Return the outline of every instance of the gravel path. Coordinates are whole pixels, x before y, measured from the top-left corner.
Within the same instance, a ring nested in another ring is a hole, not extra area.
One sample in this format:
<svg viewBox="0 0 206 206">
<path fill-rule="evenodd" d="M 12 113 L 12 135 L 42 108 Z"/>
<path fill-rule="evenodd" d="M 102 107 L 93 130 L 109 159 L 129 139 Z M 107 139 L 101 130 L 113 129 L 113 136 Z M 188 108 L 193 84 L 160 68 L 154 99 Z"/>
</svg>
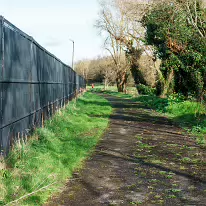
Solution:
<svg viewBox="0 0 206 206">
<path fill-rule="evenodd" d="M 166 118 L 146 108 L 140 103 L 135 103 L 129 100 L 104 95 L 110 102 L 115 110 L 110 119 L 110 126 L 103 138 L 97 147 L 93 155 L 85 164 L 84 169 L 74 175 L 74 180 L 68 182 L 63 192 L 57 197 L 52 197 L 48 206 L 64 205 L 73 206 L 89 206 L 112 205 L 161 205 L 170 206 L 182 205 L 186 206 L 193 205 L 206 205 L 206 169 L 205 164 L 206 154 L 204 149 L 198 146 L 193 138 L 183 134 L 181 129 L 173 124 Z"/>
</svg>

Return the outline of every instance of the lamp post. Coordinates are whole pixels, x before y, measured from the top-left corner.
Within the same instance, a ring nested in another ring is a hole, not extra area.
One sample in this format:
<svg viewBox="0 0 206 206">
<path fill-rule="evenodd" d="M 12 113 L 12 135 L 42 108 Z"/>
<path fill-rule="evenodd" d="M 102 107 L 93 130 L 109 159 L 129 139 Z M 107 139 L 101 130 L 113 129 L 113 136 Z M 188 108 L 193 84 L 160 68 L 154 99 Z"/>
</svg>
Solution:
<svg viewBox="0 0 206 206">
<path fill-rule="evenodd" d="M 73 47 L 72 58 L 72 68 L 74 71 L 74 40 L 70 39 L 69 40 L 73 43 Z"/>
</svg>

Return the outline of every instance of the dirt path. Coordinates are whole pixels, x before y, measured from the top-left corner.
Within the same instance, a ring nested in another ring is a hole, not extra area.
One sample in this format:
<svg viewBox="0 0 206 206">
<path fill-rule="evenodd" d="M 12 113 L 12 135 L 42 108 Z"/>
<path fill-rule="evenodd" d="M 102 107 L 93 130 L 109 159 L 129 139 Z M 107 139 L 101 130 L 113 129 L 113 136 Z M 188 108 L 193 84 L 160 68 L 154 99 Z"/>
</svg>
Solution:
<svg viewBox="0 0 206 206">
<path fill-rule="evenodd" d="M 65 190 L 61 193 L 59 197 L 53 197 L 48 205 L 94 206 L 105 205 L 164 205 L 168 206 L 185 205 L 206 205 L 206 167 L 205 163 L 206 155 L 205 150 L 200 148 L 191 137 L 182 134 L 181 129 L 173 125 L 169 120 L 146 108 L 140 103 L 134 103 L 129 100 L 106 96 L 116 110 L 111 117 L 110 128 L 103 138 L 92 157 L 87 162 L 84 169 L 79 173 L 74 175 L 75 180 L 68 183 Z"/>
</svg>

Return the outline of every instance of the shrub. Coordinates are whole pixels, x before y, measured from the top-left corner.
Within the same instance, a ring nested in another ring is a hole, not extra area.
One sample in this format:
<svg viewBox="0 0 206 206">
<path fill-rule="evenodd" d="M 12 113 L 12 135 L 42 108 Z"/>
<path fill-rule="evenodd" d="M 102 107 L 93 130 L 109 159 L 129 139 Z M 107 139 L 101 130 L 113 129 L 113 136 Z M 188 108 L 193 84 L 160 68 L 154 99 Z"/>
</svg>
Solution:
<svg viewBox="0 0 206 206">
<path fill-rule="evenodd" d="M 156 89 L 149 86 L 147 86 L 142 84 L 138 84 L 136 87 L 139 93 L 139 94 L 146 95 L 152 95 L 156 94 Z"/>
</svg>

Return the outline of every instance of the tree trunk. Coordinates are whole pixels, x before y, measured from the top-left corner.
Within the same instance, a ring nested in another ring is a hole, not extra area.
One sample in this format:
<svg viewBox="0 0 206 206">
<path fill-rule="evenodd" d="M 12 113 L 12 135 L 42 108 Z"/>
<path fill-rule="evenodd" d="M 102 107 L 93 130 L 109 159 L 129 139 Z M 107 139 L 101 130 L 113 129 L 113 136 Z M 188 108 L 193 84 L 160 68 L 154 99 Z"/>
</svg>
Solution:
<svg viewBox="0 0 206 206">
<path fill-rule="evenodd" d="M 126 89 L 127 77 L 128 79 L 127 74 L 126 72 L 122 72 L 124 73 L 119 73 L 119 74 L 116 80 L 118 92 L 124 92 Z"/>
<path fill-rule="evenodd" d="M 127 94 L 127 83 L 125 81 L 124 86 L 124 93 Z"/>
<path fill-rule="evenodd" d="M 174 85 L 174 70 L 172 69 L 169 73 L 167 77 L 168 78 L 164 80 L 163 89 L 161 94 L 160 97 L 165 98 L 168 93 L 170 93 L 170 91 L 173 91 Z"/>
<path fill-rule="evenodd" d="M 107 88 L 107 81 L 105 77 L 104 84 L 104 90 L 108 89 Z"/>
<path fill-rule="evenodd" d="M 117 80 L 116 85 L 117 83 L 117 88 L 118 92 L 123 92 L 123 84 L 121 84 L 121 82 Z"/>
</svg>

